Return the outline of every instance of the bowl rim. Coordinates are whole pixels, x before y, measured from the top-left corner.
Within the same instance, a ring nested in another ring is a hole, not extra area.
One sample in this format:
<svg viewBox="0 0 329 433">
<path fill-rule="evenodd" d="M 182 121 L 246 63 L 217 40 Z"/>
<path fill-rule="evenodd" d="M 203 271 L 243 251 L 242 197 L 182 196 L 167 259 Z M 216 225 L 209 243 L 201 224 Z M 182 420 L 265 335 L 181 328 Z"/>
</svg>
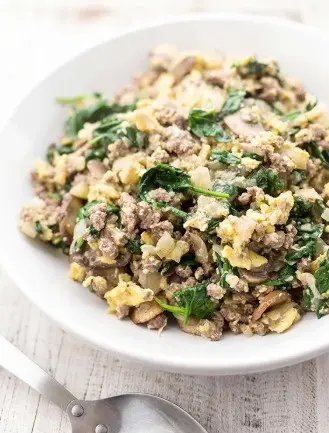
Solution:
<svg viewBox="0 0 329 433">
<path fill-rule="evenodd" d="M 58 316 L 53 310 L 50 303 L 42 303 L 38 297 L 33 295 L 33 291 L 26 290 L 25 286 L 14 264 L 7 259 L 4 249 L 0 249 L 0 262 L 12 280 L 33 304 L 42 311 L 61 328 L 88 343 L 112 354 L 140 364 L 146 365 L 154 369 L 191 374 L 208 375 L 219 375 L 242 374 L 267 371 L 287 366 L 311 359 L 324 353 L 329 350 L 329 340 L 325 338 L 309 340 L 307 345 L 302 345 L 297 353 L 291 352 L 278 355 L 270 359 L 264 358 L 257 360 L 248 361 L 248 365 L 243 361 L 243 357 L 236 359 L 234 363 L 230 365 L 221 364 L 219 359 L 209 359 L 206 363 L 198 364 L 192 359 L 183 359 L 177 360 L 160 358 L 154 353 L 146 353 L 109 340 L 105 344 L 104 340 L 91 332 L 86 333 L 86 329 L 82 330 L 80 326 L 69 320 L 65 320 Z M 132 34 L 170 24 L 200 21 L 224 21 L 228 20 L 238 22 L 265 23 L 293 30 L 305 32 L 313 36 L 329 42 L 329 35 L 316 28 L 303 24 L 294 22 L 287 19 L 267 16 L 235 13 L 219 13 L 213 14 L 203 13 L 185 14 L 174 17 L 153 21 L 143 25 L 132 26 L 100 41 L 94 43 L 84 49 L 80 49 L 70 57 L 59 62 L 51 71 L 28 87 L 20 101 L 4 120 L 1 128 L 0 137 L 20 107 L 40 85 L 58 72 L 61 68 L 70 63 L 80 56 L 92 51 L 96 47 Z"/>
</svg>

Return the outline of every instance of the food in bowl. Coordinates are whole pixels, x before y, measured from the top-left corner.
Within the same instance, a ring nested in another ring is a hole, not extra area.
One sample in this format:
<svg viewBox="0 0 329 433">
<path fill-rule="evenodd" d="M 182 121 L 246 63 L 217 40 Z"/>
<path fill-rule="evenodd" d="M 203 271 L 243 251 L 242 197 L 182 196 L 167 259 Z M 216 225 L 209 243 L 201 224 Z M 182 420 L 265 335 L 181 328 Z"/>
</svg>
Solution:
<svg viewBox="0 0 329 433">
<path fill-rule="evenodd" d="M 254 55 L 236 61 L 217 53 L 181 52 L 174 46 L 161 45 L 150 52 L 150 68 L 136 77 L 132 84 L 124 87 L 109 101 L 98 93 L 57 100 L 70 108 L 60 145 L 50 144 L 45 160 L 38 160 L 32 175 L 36 197 L 22 209 L 20 228 L 24 234 L 51 244 L 70 256 L 69 276 L 108 302 L 110 312 L 122 319 L 129 316 L 135 324 L 145 324 L 150 329 L 164 330 L 168 315 L 173 315 L 182 331 L 218 341 L 225 329 L 247 335 L 283 332 L 299 321 L 305 311 L 314 311 L 319 318 L 329 313 L 328 209 L 329 187 L 329 129 L 324 107 L 305 91 L 300 83 L 282 75 L 276 61 L 259 61 Z"/>
</svg>

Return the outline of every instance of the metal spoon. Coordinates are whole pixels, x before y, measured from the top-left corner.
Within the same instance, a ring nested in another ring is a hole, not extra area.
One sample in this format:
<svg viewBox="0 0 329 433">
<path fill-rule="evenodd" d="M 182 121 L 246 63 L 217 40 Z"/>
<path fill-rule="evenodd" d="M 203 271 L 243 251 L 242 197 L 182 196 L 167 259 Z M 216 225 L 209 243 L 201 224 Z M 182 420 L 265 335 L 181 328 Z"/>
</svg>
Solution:
<svg viewBox="0 0 329 433">
<path fill-rule="evenodd" d="M 73 433 L 207 433 L 195 419 L 182 409 L 170 402 L 161 398 L 146 394 L 125 394 L 101 400 L 89 401 L 78 400 L 52 377 L 0 335 L 0 365 L 46 397 L 69 415 Z"/>
</svg>

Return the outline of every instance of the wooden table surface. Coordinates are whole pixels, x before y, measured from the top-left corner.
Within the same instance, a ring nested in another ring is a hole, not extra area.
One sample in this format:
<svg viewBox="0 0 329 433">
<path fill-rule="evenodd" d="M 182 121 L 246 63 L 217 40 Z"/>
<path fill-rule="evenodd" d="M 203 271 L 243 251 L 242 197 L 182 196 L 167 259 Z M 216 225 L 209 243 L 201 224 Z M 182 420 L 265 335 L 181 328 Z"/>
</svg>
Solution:
<svg viewBox="0 0 329 433">
<path fill-rule="evenodd" d="M 210 433 L 328 433 L 329 427 L 329 355 L 295 366 L 264 374 L 210 378 L 157 372 L 124 362 L 85 344 L 64 332 L 26 299 L 9 279 L 4 270 L 0 268 L 0 332 L 54 376 L 79 398 L 95 399 L 129 391 L 149 392 L 166 398 L 178 404 L 195 416 Z M 5 118 L 27 88 L 55 66 L 73 53 L 129 25 L 164 16 L 201 11 L 236 11 L 269 14 L 315 25 L 326 30 L 329 18 L 329 6 L 327 0 L 310 1 L 278 0 L 160 0 L 155 1 L 111 0 L 107 1 L 87 0 L 0 0 L 0 92 L 2 99 L 0 106 L 0 123 Z M 70 429 L 66 416 L 56 407 L 7 372 L 0 369 L 0 433 L 68 433 Z"/>
</svg>

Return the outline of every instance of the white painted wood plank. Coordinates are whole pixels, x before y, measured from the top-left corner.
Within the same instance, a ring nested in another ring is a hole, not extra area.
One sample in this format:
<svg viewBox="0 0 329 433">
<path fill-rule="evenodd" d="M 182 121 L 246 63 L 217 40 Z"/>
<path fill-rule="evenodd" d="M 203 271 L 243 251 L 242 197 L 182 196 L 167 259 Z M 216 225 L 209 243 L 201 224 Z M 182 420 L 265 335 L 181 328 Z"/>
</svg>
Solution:
<svg viewBox="0 0 329 433">
<path fill-rule="evenodd" d="M 77 339 L 66 334 L 50 321 L 20 293 L 4 273 L 0 271 L 0 331 L 69 389 L 76 397 L 91 399 L 137 390 L 156 394 L 175 402 L 191 413 L 212 433 L 327 433 L 329 414 L 329 354 L 310 362 L 266 374 L 216 378 L 193 377 L 147 370 L 140 366 L 132 365 L 86 345 Z M 0 71 L 0 91 L 7 110 L 24 90 L 28 83 L 47 72 L 58 62 L 79 48 L 99 40 L 107 34 L 130 24 L 131 20 L 148 19 L 191 11 L 238 11 L 271 14 L 309 23 L 326 29 L 329 7 L 327 1 L 261 0 L 180 0 L 135 1 L 131 0 L 63 0 L 0 0 L 0 50 L 2 54 L 2 63 L 7 66 Z M 57 407 L 45 400 L 6 372 L 0 369 L 0 433 L 66 433 L 70 431 L 68 420 Z M 57 45 L 64 47 L 60 54 L 54 55 Z M 87 9 L 92 3 L 92 11 Z M 24 64 L 24 74 L 20 71 Z"/>
</svg>

